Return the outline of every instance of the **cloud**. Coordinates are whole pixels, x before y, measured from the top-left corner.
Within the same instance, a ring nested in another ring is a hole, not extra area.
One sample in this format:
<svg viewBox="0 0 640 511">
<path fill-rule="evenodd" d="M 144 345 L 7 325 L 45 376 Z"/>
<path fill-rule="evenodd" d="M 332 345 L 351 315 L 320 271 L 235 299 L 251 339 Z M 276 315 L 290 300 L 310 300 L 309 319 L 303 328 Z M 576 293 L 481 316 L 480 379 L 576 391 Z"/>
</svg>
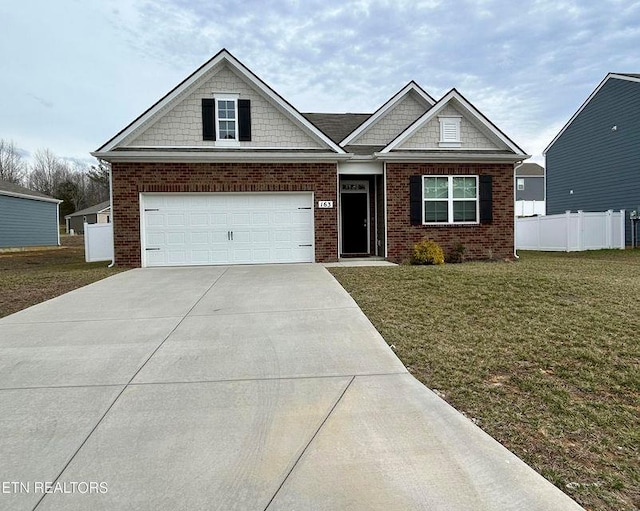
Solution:
<svg viewBox="0 0 640 511">
<path fill-rule="evenodd" d="M 52 102 L 37 95 L 32 93 L 27 93 L 26 95 L 30 97 L 40 104 L 46 108 L 51 108 L 54 106 L 53 102 Z"/>
</svg>

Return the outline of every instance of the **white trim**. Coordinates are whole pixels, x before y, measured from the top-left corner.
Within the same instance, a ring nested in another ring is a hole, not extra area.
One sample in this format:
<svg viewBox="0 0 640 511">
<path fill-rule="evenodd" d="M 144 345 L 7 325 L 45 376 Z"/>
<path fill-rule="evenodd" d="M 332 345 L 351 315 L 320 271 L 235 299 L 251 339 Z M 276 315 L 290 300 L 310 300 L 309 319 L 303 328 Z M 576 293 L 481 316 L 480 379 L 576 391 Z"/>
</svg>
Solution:
<svg viewBox="0 0 640 511">
<path fill-rule="evenodd" d="M 456 89 L 451 89 L 440 101 L 408 127 L 389 144 L 378 154 L 385 154 L 397 148 L 438 115 L 448 103 L 454 100 L 471 116 L 488 130 L 499 140 L 518 156 L 527 157 L 521 149 L 504 134 L 498 129 L 490 123 L 486 117 L 462 96 Z"/>
<path fill-rule="evenodd" d="M 146 234 L 145 227 L 145 223 L 143 199 L 143 192 L 139 192 L 139 212 L 140 234 L 139 243 L 140 241 L 141 261 L 141 267 L 143 268 L 147 267 L 147 260 L 145 246 Z M 115 251 L 114 253 L 114 260 L 115 258 Z"/>
<path fill-rule="evenodd" d="M 279 95 L 225 49 L 224 49 L 194 72 L 175 88 L 125 128 L 121 132 L 99 148 L 95 153 L 106 153 L 111 151 L 136 130 L 145 124 L 175 99 L 189 89 L 221 62 L 226 62 L 245 78 L 263 94 L 304 128 L 311 132 L 320 141 L 339 154 L 347 153 L 311 123 L 291 105 Z"/>
<path fill-rule="evenodd" d="M 353 162 L 355 161 L 340 162 L 338 166 L 338 171 L 339 175 L 383 175 L 383 167 L 381 162 L 373 160 L 367 160 L 363 161 Z"/>
<path fill-rule="evenodd" d="M 371 229 L 370 222 L 370 197 L 369 180 L 348 180 L 345 182 L 350 183 L 364 185 L 364 191 L 360 190 L 342 190 L 343 182 L 339 182 L 339 190 L 340 212 L 339 223 L 342 227 L 342 194 L 366 194 L 367 203 L 366 206 L 366 218 L 367 224 L 366 228 L 367 236 L 367 245 L 366 254 L 371 255 L 370 238 Z M 342 241 L 342 232 L 340 235 L 340 241 Z"/>
<path fill-rule="evenodd" d="M 385 103 L 369 118 L 343 140 L 341 141 L 340 145 L 345 146 L 357 138 L 387 114 L 391 110 L 411 91 L 415 92 L 431 106 L 436 104 L 435 100 L 423 90 L 413 81 L 408 84 Z"/>
<path fill-rule="evenodd" d="M 483 163 L 515 163 L 523 161 L 531 156 L 526 154 L 487 154 L 475 153 L 463 154 L 454 152 L 447 154 L 442 152 L 432 153 L 420 151 L 410 152 L 374 153 L 379 160 L 386 161 L 438 162 L 439 163 L 446 162 L 469 163 L 485 162 Z"/>
<path fill-rule="evenodd" d="M 244 161 L 271 162 L 280 162 L 284 161 L 291 162 L 338 161 L 350 159 L 351 155 L 347 153 L 338 154 L 334 153 L 291 153 L 287 152 L 259 153 L 222 151 L 178 152 L 171 151 L 166 152 L 130 151 L 116 151 L 112 152 L 91 152 L 92 156 L 111 162 L 240 162 Z"/>
<path fill-rule="evenodd" d="M 215 102 L 215 120 L 214 118 L 216 137 L 215 146 L 230 147 L 240 147 L 239 136 L 238 105 L 239 94 L 235 93 L 214 93 L 213 95 Z M 234 106 L 234 119 L 223 119 L 226 121 L 233 121 L 234 125 L 234 133 L 235 135 L 233 139 L 222 138 L 220 134 L 220 122 L 224 120 L 219 117 L 220 108 L 219 101 L 232 101 Z"/>
<path fill-rule="evenodd" d="M 611 79 L 617 79 L 640 83 L 640 78 L 632 77 L 614 73 L 608 73 L 606 77 L 601 82 L 582 104 L 576 112 L 562 128 L 543 151 L 542 153 L 545 157 L 547 152 L 551 147 L 573 122 L 576 118 L 586 107 L 605 84 Z"/>
<path fill-rule="evenodd" d="M 0 190 L 0 195 L 3 195 L 12 197 L 29 199 L 42 201 L 47 202 L 51 202 L 59 204 L 64 201 L 53 198 L 36 196 L 15 192 L 6 191 L 4 190 Z"/>
<path fill-rule="evenodd" d="M 384 234 L 385 240 L 384 255 L 385 259 L 388 259 L 388 210 L 387 187 L 387 163 L 385 160 L 383 163 L 383 193 L 384 215 Z"/>
<path fill-rule="evenodd" d="M 60 231 L 60 227 L 59 223 L 60 217 L 60 211 L 59 204 L 56 208 L 56 223 L 55 223 L 57 235 L 57 245 L 61 247 Z"/>
<path fill-rule="evenodd" d="M 422 175 L 422 194 L 421 201 L 422 225 L 435 226 L 468 225 L 476 225 L 480 224 L 479 199 L 479 175 L 446 175 Z M 445 198 L 428 199 L 424 197 L 424 184 L 425 178 L 447 178 L 448 182 L 447 210 L 448 222 L 425 222 L 425 202 L 444 202 Z M 476 197 L 472 199 L 470 198 L 453 198 L 453 180 L 456 178 L 475 178 L 476 184 Z M 471 202 L 475 202 L 476 208 L 476 221 L 454 221 L 454 211 L 453 206 L 454 202 Z"/>
<path fill-rule="evenodd" d="M 202 150 L 215 148 L 215 146 L 207 144 L 205 145 L 180 145 L 178 146 L 174 145 L 170 146 L 160 145 L 132 145 L 126 146 L 127 150 L 135 149 L 136 150 L 162 149 L 164 150 L 168 149 L 173 150 Z M 317 146 L 305 146 L 301 147 L 289 146 L 244 146 L 245 149 L 249 151 L 260 150 L 278 150 L 283 151 L 288 150 L 295 151 L 306 150 L 317 151 L 321 149 Z M 97 152 L 93 152 L 90 154 L 104 154 Z"/>
<path fill-rule="evenodd" d="M 378 237 L 378 192 L 377 177 L 373 177 L 374 190 L 373 194 L 374 204 L 374 232 L 375 236 L 374 245 L 374 251 L 375 256 L 379 256 Z"/>
</svg>

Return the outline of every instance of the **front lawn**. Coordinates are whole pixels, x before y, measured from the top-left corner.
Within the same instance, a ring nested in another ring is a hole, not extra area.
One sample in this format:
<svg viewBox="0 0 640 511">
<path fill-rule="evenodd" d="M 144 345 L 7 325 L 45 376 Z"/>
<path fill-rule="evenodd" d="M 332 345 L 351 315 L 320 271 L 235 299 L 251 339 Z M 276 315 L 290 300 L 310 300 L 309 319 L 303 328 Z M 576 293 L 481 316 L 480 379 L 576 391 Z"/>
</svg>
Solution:
<svg viewBox="0 0 640 511">
<path fill-rule="evenodd" d="M 586 508 L 594 510 L 640 510 L 640 250 L 569 253 L 522 252 L 518 263 L 470 263 L 443 266 L 331 268 L 332 275 L 347 289 L 410 371 L 419 379 Z"/>
<path fill-rule="evenodd" d="M 83 236 L 62 236 L 63 246 L 18 252 L 0 252 L 0 318 L 33 305 L 114 274 L 123 269 L 107 268 L 109 262 L 85 263 L 84 258 Z"/>
</svg>

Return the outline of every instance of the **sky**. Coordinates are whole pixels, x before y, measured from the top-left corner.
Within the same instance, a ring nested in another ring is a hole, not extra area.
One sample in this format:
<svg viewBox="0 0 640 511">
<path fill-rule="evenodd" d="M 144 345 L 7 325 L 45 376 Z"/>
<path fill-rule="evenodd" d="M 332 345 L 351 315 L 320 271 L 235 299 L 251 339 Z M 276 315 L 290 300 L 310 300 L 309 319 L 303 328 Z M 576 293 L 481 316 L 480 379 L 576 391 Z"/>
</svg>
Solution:
<svg viewBox="0 0 640 511">
<path fill-rule="evenodd" d="M 27 161 L 39 149 L 47 148 L 70 161 L 93 162 L 90 154 L 222 48 L 226 49 L 302 112 L 373 112 L 412 79 L 438 100 L 453 86 L 538 162 L 544 164 L 542 151 L 609 72 L 640 73 L 640 1 L 622 0 L 412 0 L 346 0 L 230 1 L 206 0 L 4 0 L 0 2 L 0 138 L 13 141 Z"/>
</svg>

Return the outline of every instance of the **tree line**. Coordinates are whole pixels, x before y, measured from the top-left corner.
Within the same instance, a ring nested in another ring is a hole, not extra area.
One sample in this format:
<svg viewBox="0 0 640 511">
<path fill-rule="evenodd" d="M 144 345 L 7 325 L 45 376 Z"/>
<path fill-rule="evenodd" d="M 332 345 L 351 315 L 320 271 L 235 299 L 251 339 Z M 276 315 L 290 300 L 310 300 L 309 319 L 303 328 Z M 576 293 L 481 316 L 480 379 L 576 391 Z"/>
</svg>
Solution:
<svg viewBox="0 0 640 511">
<path fill-rule="evenodd" d="M 89 207 L 109 199 L 109 163 L 98 160 L 94 165 L 87 163 L 71 162 L 57 156 L 50 149 L 40 149 L 35 152 L 31 162 L 27 163 L 16 148 L 14 142 L 0 139 L 0 179 L 23 186 L 63 201 L 60 205 L 60 218 L 79 210 Z"/>
</svg>

